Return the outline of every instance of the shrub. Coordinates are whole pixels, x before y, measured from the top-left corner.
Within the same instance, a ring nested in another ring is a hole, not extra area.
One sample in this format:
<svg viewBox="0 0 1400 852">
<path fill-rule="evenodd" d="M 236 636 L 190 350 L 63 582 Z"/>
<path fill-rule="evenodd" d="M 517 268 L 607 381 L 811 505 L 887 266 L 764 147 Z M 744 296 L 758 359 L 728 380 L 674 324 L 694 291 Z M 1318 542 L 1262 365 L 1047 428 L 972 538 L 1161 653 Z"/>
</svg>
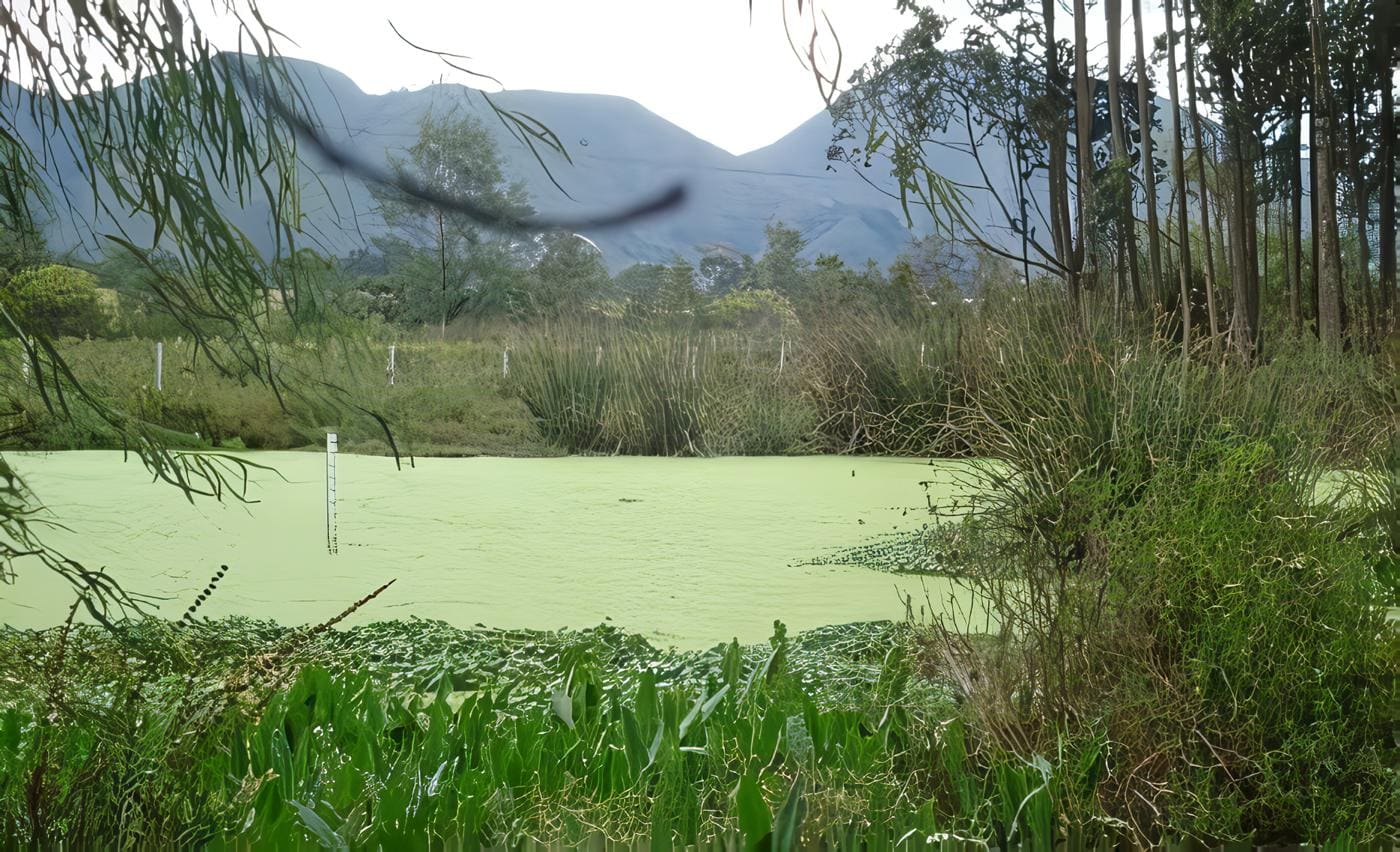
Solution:
<svg viewBox="0 0 1400 852">
<path fill-rule="evenodd" d="M 0 300 L 26 330 L 52 338 L 63 336 L 98 336 L 106 330 L 112 322 L 96 285 L 96 276 L 83 270 L 55 264 L 18 271 L 0 290 Z"/>
<path fill-rule="evenodd" d="M 703 311 L 708 324 L 718 328 L 773 334 L 790 334 L 797 328 L 798 320 L 791 302 L 784 296 L 772 290 L 762 289 L 758 290 L 733 290 L 709 303 Z"/>
</svg>

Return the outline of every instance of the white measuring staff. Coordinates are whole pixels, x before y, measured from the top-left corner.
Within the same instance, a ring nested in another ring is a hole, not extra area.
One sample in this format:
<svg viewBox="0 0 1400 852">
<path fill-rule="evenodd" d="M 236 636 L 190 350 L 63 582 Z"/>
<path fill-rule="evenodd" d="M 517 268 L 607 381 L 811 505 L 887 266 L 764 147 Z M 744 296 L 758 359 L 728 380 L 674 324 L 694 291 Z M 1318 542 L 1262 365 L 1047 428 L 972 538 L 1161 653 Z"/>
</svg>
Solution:
<svg viewBox="0 0 1400 852">
<path fill-rule="evenodd" d="M 338 547 L 336 523 L 336 459 L 338 451 L 338 435 L 334 432 L 328 432 L 326 440 L 326 504 L 327 538 L 328 552 L 335 555 L 338 551 Z"/>
</svg>

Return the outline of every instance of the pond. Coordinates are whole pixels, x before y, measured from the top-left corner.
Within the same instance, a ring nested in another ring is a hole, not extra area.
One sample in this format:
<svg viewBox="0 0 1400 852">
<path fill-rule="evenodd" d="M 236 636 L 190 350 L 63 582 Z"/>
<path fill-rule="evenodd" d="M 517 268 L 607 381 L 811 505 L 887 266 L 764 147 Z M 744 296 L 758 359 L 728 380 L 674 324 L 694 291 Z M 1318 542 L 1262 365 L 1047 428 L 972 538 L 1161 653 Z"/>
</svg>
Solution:
<svg viewBox="0 0 1400 852">
<path fill-rule="evenodd" d="M 927 521 L 927 500 L 948 500 L 957 490 L 959 463 L 905 459 L 833 457 L 695 459 L 620 457 L 420 459 L 398 471 L 391 459 L 341 454 L 338 459 L 337 554 L 327 552 L 324 455 L 317 453 L 247 453 L 244 457 L 277 471 L 255 471 L 248 494 L 256 503 L 187 501 L 173 487 L 154 483 L 141 465 L 113 451 L 7 455 L 62 528 L 46 532 L 46 541 L 90 567 L 103 566 L 127 589 L 156 597 L 153 612 L 176 619 L 222 563 L 231 569 L 200 615 L 247 615 L 295 624 L 320 622 L 391 578 L 398 582 L 348 623 L 420 617 L 466 626 L 549 629 L 611 623 L 663 643 L 691 649 L 729 640 L 762 641 L 779 618 L 794 631 L 843 622 L 902 618 L 901 593 L 941 603 L 951 591 L 947 581 L 810 562 L 891 531 L 915 528 Z M 27 629 L 59 623 L 73 598 L 67 587 L 39 565 L 20 562 L 16 584 L 0 587 L 0 622 Z"/>
</svg>

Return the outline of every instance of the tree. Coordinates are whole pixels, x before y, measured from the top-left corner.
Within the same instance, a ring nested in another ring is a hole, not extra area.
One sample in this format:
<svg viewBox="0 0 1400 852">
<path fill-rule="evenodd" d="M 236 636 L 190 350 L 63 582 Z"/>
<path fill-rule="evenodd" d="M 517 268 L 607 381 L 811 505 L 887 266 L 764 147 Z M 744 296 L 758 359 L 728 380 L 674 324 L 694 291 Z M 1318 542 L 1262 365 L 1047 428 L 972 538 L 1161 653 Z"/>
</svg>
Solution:
<svg viewBox="0 0 1400 852">
<path fill-rule="evenodd" d="M 675 256 L 670 265 L 644 263 L 634 264 L 621 271 L 613 281 L 614 290 L 629 300 L 629 308 L 645 313 L 677 315 L 694 313 L 703 301 L 695 268 L 683 258 Z"/>
<path fill-rule="evenodd" d="M 1077 304 L 1086 268 L 1094 265 L 1091 255 L 1093 242 L 1087 237 L 1089 212 L 1093 205 L 1093 174 L 1092 131 L 1094 112 L 1088 68 L 1087 26 L 1085 0 L 1073 0 L 1074 33 L 1074 67 L 1076 164 L 1076 178 L 1078 185 L 1077 219 L 1078 227 L 1071 260 L 1070 279 L 1071 302 Z"/>
<path fill-rule="evenodd" d="M 381 186 L 376 190 L 386 222 L 413 245 L 431 248 L 435 294 L 429 301 L 424 287 L 412 285 L 423 280 L 423 259 L 414 257 L 411 274 L 400 289 L 405 299 L 402 315 L 410 321 L 437 320 L 443 337 L 448 323 L 478 303 L 488 303 L 492 284 L 510 277 L 512 269 L 523 265 L 528 243 L 516 237 L 486 231 L 476 217 L 433 204 L 390 186 Z M 391 159 L 392 169 L 401 182 L 412 182 L 442 196 L 460 198 L 500 216 L 523 217 L 532 213 L 523 184 L 508 182 L 492 136 L 480 120 L 468 113 L 437 115 L 430 111 L 420 118 L 418 140 L 408 150 L 408 157 Z"/>
<path fill-rule="evenodd" d="M 807 244 L 800 232 L 780 222 L 774 222 L 765 227 L 766 250 L 754 265 L 752 289 L 772 290 L 795 302 L 800 302 L 805 295 L 807 262 L 799 256 Z"/>
<path fill-rule="evenodd" d="M 798 319 L 791 302 L 781 295 L 770 290 L 732 290 L 711 302 L 704 308 L 704 314 L 709 324 L 715 327 L 776 334 L 786 332 L 798 325 Z"/>
<path fill-rule="evenodd" d="M 670 274 L 668 267 L 662 264 L 650 263 L 636 263 L 621 270 L 614 278 L 613 287 L 620 297 L 626 298 L 632 303 L 643 307 L 648 311 L 653 310 L 656 303 L 660 298 L 660 294 L 665 287 Z"/>
<path fill-rule="evenodd" d="M 581 309 L 609 294 L 612 289 L 612 283 L 599 251 L 591 242 L 575 234 L 557 232 L 540 236 L 535 240 L 538 259 L 530 270 L 525 287 L 525 297 L 533 312 L 546 315 Z"/>
<path fill-rule="evenodd" d="M 748 254 L 736 257 L 731 253 L 709 252 L 701 258 L 698 271 L 699 281 L 704 290 L 711 296 L 720 296 L 740 286 L 744 279 L 752 273 L 754 261 Z"/>
</svg>

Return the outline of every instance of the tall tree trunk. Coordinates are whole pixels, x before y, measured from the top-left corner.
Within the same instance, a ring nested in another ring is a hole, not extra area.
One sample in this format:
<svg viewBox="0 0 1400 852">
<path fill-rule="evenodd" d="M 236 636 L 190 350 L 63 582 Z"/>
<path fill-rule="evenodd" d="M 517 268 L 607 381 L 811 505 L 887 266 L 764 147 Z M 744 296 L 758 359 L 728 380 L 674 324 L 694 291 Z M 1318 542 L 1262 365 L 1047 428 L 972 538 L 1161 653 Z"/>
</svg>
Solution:
<svg viewBox="0 0 1400 852">
<path fill-rule="evenodd" d="M 1144 20 L 1141 8 L 1141 0 L 1132 0 L 1135 46 L 1135 72 L 1137 76 L 1137 91 L 1140 156 L 1142 161 L 1148 238 L 1150 283 L 1154 301 L 1160 305 L 1163 298 L 1163 277 L 1157 202 L 1157 191 L 1152 132 L 1153 101 L 1150 94 L 1145 66 L 1144 33 Z"/>
<path fill-rule="evenodd" d="M 1336 204 L 1336 177 L 1334 169 L 1333 111 L 1325 34 L 1326 14 L 1323 0 L 1311 0 L 1310 28 L 1313 54 L 1315 103 L 1314 107 L 1317 136 L 1312 140 L 1317 163 L 1319 221 L 1314 231 L 1320 236 L 1318 282 L 1319 334 L 1324 344 L 1336 348 L 1342 347 L 1344 333 L 1343 300 Z"/>
<path fill-rule="evenodd" d="M 1201 123 L 1197 108 L 1195 51 L 1193 43 L 1192 9 L 1191 0 L 1183 0 L 1184 39 L 1188 100 L 1188 105 L 1197 157 L 1197 175 L 1200 188 L 1202 241 L 1205 264 L 1206 299 L 1210 332 L 1213 344 L 1219 339 L 1220 329 L 1216 296 L 1216 274 L 1211 242 L 1211 234 L 1207 185 L 1205 167 L 1205 150 Z"/>
<path fill-rule="evenodd" d="M 1108 88 L 1113 158 L 1120 168 L 1124 184 L 1123 206 L 1120 216 L 1120 230 L 1127 249 L 1127 263 L 1135 310 L 1142 311 L 1145 307 L 1141 287 L 1133 194 L 1120 89 L 1122 82 L 1120 70 L 1121 56 L 1121 0 L 1106 0 L 1105 6 L 1108 42 Z"/>
<path fill-rule="evenodd" d="M 439 233 L 439 249 L 440 259 L 442 312 L 440 337 L 445 340 L 445 330 L 447 322 L 448 306 L 447 294 L 448 284 L 444 213 L 439 209 L 436 213 Z"/>
<path fill-rule="evenodd" d="M 1255 215 L 1245 172 L 1247 166 L 1244 142 L 1244 110 L 1234 86 L 1235 68 L 1226 50 L 1216 50 L 1213 54 L 1216 76 L 1222 83 L 1219 87 L 1221 96 L 1227 160 L 1223 165 L 1230 182 L 1229 203 L 1230 257 L 1230 275 L 1233 285 L 1233 304 L 1231 313 L 1230 334 L 1232 343 L 1245 361 L 1253 360 L 1257 341 L 1257 257 L 1252 234 Z"/>
<path fill-rule="evenodd" d="M 1371 256 L 1368 230 L 1369 208 L 1369 193 L 1360 168 L 1361 148 L 1356 109 L 1358 93 L 1353 91 L 1348 112 L 1348 133 L 1347 156 L 1348 179 L 1352 186 L 1359 252 L 1359 272 L 1366 331 L 1372 341 L 1376 340 L 1376 316 L 1370 269 Z"/>
<path fill-rule="evenodd" d="M 1074 0 L 1074 78 L 1076 102 L 1076 149 L 1077 161 L 1076 176 L 1078 187 L 1076 251 L 1075 268 L 1083 275 L 1085 268 L 1092 268 L 1092 251 L 1088 223 L 1093 194 L 1093 163 L 1092 144 L 1093 100 L 1088 71 L 1087 48 L 1087 25 L 1085 0 Z"/>
<path fill-rule="evenodd" d="M 1067 131 L 1063 124 L 1064 88 L 1055 29 L 1056 0 L 1042 0 L 1042 17 L 1045 28 L 1045 69 L 1046 91 L 1053 123 L 1048 129 L 1050 206 L 1052 236 L 1058 261 L 1067 272 L 1067 289 L 1070 303 L 1078 312 L 1080 279 L 1074 263 L 1075 252 L 1069 206 L 1068 177 L 1068 154 Z"/>
<path fill-rule="evenodd" d="M 1191 342 L 1191 313 L 1190 284 L 1191 266 L 1184 171 L 1182 112 L 1180 103 L 1176 57 L 1176 50 L 1172 0 L 1164 0 L 1170 97 L 1173 117 L 1172 132 L 1172 166 L 1177 198 L 1176 211 L 1178 246 L 1178 271 L 1181 305 L 1183 358 L 1188 358 Z"/>
<path fill-rule="evenodd" d="M 1288 272 L 1290 293 L 1290 316 L 1295 334 L 1301 336 L 1303 327 L 1302 260 L 1302 198 L 1303 194 L 1301 137 L 1302 119 L 1302 98 L 1295 101 L 1291 126 L 1289 150 L 1293 151 L 1291 158 L 1292 169 L 1289 182 L 1291 214 L 1289 224 L 1289 238 L 1291 242 L 1290 261 Z"/>
<path fill-rule="evenodd" d="M 1375 0 L 1374 22 L 1376 27 L 1375 50 L 1376 74 L 1380 84 L 1380 117 L 1377 150 L 1380 189 L 1378 235 L 1380 299 L 1380 312 L 1387 329 L 1393 328 L 1393 310 L 1396 297 L 1396 178 L 1394 169 L 1397 150 L 1397 141 L 1391 71 L 1393 65 L 1395 46 L 1392 42 L 1397 13 L 1397 0 Z"/>
<path fill-rule="evenodd" d="M 1308 318 L 1312 325 L 1313 334 L 1318 335 L 1319 298 L 1320 247 L 1322 243 L 1320 236 L 1319 225 L 1320 220 L 1319 207 L 1318 157 L 1317 153 L 1318 137 L 1317 113 L 1319 108 L 1316 103 L 1311 103 L 1308 114 L 1309 132 L 1309 174 L 1310 242 L 1309 313 Z"/>
</svg>

